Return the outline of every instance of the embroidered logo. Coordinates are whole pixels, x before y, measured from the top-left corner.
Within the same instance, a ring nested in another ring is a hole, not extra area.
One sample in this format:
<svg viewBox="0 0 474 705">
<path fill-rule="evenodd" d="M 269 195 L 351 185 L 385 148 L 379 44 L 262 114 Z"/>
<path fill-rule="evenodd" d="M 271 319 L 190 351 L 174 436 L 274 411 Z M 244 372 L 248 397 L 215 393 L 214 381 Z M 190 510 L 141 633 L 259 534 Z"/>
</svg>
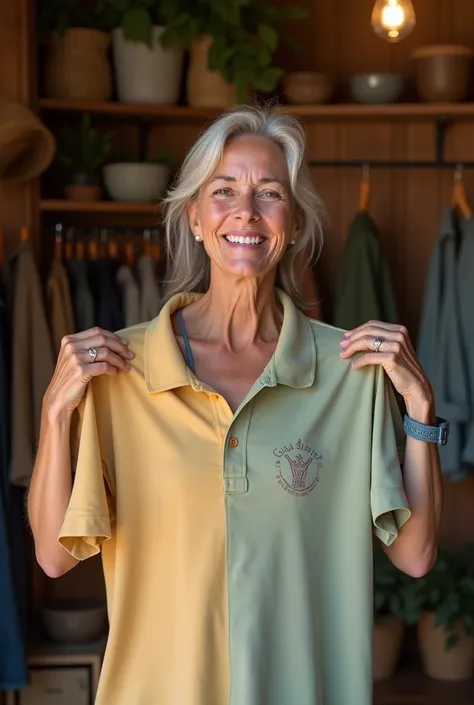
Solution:
<svg viewBox="0 0 474 705">
<path fill-rule="evenodd" d="M 296 443 L 287 445 L 274 449 L 276 477 L 280 486 L 292 495 L 300 496 L 305 495 L 312 491 L 319 481 L 320 474 L 320 470 L 323 466 L 323 456 L 308 445 L 298 439 Z"/>
</svg>

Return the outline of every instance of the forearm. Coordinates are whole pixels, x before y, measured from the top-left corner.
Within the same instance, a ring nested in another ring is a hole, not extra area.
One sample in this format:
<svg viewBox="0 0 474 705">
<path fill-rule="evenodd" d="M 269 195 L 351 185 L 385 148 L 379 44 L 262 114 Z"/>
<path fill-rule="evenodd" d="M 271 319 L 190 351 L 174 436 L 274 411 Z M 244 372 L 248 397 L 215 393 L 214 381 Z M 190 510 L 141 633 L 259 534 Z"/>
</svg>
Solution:
<svg viewBox="0 0 474 705">
<path fill-rule="evenodd" d="M 69 443 L 70 417 L 67 413 L 55 414 L 45 404 L 43 408 L 41 430 L 38 451 L 28 497 L 28 515 L 34 539 L 37 560 L 45 572 L 52 577 L 58 577 L 74 567 L 78 563 L 59 543 L 58 538 L 72 491 L 72 479 Z"/>
<path fill-rule="evenodd" d="M 424 574 L 430 570 L 436 557 L 438 538 L 442 514 L 443 500 L 442 480 L 437 445 L 407 437 L 405 459 L 403 469 L 404 487 L 412 515 L 408 522 L 401 528 L 397 540 L 386 551 L 392 561 L 399 569 L 416 577 Z M 410 417 L 422 423 L 435 424 L 435 413 L 432 403 L 411 408 L 407 404 L 407 412 Z"/>
</svg>

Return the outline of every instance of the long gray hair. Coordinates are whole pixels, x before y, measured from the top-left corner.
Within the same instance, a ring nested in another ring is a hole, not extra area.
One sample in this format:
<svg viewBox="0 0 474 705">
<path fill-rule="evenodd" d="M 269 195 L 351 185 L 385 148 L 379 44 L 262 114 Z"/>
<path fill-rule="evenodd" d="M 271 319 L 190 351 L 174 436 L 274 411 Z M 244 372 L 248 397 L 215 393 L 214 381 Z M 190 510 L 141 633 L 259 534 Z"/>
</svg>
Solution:
<svg viewBox="0 0 474 705">
<path fill-rule="evenodd" d="M 179 292 L 204 291 L 209 287 L 210 261 L 203 246 L 196 241 L 190 228 L 187 209 L 190 201 L 197 198 L 200 189 L 215 171 L 222 158 L 227 143 L 234 138 L 245 135 L 261 136 L 273 140 L 283 152 L 287 165 L 292 193 L 302 217 L 302 228 L 294 246 L 289 247 L 278 266 L 277 283 L 302 309 L 305 305 L 302 293 L 302 273 L 303 265 L 313 261 L 319 255 L 322 243 L 322 230 L 324 211 L 321 201 L 312 183 L 309 171 L 304 161 L 306 141 L 302 125 L 294 118 L 281 113 L 273 107 L 257 107 L 245 106 L 232 109 L 218 117 L 203 133 L 192 147 L 185 159 L 174 184 L 163 200 L 163 220 L 166 237 L 169 267 L 166 285 L 166 299 Z"/>
</svg>

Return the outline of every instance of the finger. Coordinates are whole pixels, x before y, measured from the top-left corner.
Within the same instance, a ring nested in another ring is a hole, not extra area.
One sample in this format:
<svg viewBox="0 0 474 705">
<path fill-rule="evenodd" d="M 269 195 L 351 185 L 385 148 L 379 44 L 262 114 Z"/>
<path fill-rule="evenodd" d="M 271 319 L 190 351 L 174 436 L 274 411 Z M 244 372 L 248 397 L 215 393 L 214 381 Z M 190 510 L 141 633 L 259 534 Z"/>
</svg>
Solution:
<svg viewBox="0 0 474 705">
<path fill-rule="evenodd" d="M 347 338 L 369 327 L 378 329 L 386 331 L 401 332 L 403 333 L 406 332 L 406 327 L 402 325 L 388 323 L 384 321 L 371 320 L 363 324 L 345 332 L 344 334 Z"/>
<path fill-rule="evenodd" d="M 118 369 L 106 361 L 102 361 L 85 365 L 85 374 L 94 377 L 100 376 L 106 374 L 110 376 L 114 376 L 118 373 Z"/>
<path fill-rule="evenodd" d="M 355 360 L 352 364 L 352 369 L 359 369 L 365 366 L 370 365 L 384 365 L 389 363 L 393 365 L 393 353 L 368 353 Z"/>
<path fill-rule="evenodd" d="M 77 356 L 82 364 L 94 364 L 105 361 L 119 369 L 124 370 L 130 370 L 131 366 L 129 362 L 120 355 L 104 346 L 104 347 L 95 348 L 97 352 L 97 355 L 94 360 L 90 355 L 88 351 L 78 353 Z"/>
<path fill-rule="evenodd" d="M 65 344 L 64 349 L 65 353 L 78 354 L 91 348 L 99 349 L 100 348 L 107 348 L 112 350 L 126 359 L 132 359 L 135 355 L 124 342 L 119 337 L 114 334 L 110 334 L 105 331 L 89 336 L 89 337 L 71 341 Z"/>
<path fill-rule="evenodd" d="M 402 343 L 408 340 L 407 336 L 401 331 L 389 331 L 379 327 L 373 326 L 367 326 L 366 328 L 362 329 L 357 332 L 345 337 L 341 342 L 342 347 L 346 346 L 352 341 L 366 338 L 372 341 L 379 337 L 385 340 L 393 340 Z"/>
<path fill-rule="evenodd" d="M 365 336 L 346 342 L 345 346 L 341 343 L 343 349 L 340 354 L 341 357 L 349 357 L 357 352 L 368 350 L 379 355 L 383 352 L 388 352 L 398 354 L 402 351 L 403 343 L 398 340 L 383 339 L 377 351 L 375 348 L 375 341 L 377 340 L 377 336 L 369 336 Z"/>
</svg>

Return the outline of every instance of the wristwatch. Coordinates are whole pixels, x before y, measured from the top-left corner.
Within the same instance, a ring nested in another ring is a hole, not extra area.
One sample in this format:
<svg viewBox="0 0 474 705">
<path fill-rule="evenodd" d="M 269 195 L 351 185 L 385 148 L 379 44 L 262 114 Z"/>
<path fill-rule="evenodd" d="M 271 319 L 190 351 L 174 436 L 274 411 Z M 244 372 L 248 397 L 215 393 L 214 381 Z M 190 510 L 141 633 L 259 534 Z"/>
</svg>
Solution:
<svg viewBox="0 0 474 705">
<path fill-rule="evenodd" d="M 447 445 L 449 434 L 449 422 L 442 418 L 438 417 L 436 419 L 436 425 L 426 425 L 412 419 L 405 413 L 404 420 L 404 429 L 406 435 L 415 439 L 440 445 Z"/>
</svg>

